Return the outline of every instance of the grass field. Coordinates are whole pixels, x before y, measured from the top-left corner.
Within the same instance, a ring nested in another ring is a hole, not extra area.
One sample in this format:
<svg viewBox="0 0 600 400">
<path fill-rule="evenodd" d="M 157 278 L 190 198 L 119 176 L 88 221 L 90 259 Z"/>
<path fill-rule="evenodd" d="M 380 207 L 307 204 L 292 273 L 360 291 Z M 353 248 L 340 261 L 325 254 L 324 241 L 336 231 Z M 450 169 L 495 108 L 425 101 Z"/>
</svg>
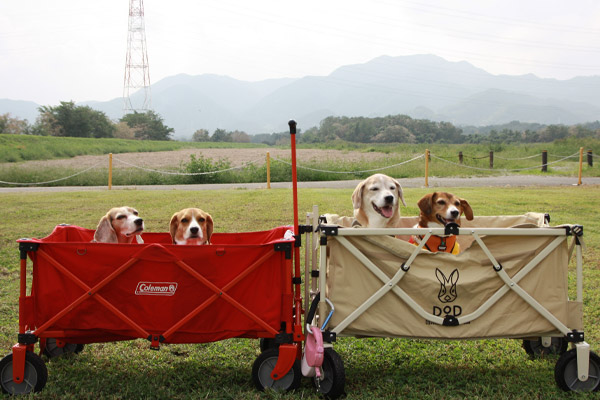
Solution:
<svg viewBox="0 0 600 400">
<path fill-rule="evenodd" d="M 556 358 L 530 360 L 517 340 L 444 341 L 407 339 L 366 339 L 340 338 L 334 347 L 345 363 L 347 399 L 563 399 L 566 395 L 556 387 L 553 375 Z M 300 389 L 290 394 L 258 393 L 251 382 L 251 365 L 259 353 L 258 340 L 232 339 L 214 343 L 162 345 L 160 351 L 150 351 L 147 340 L 87 345 L 79 355 L 48 361 L 49 378 L 45 389 L 30 398 L 51 399 L 310 399 L 319 398 L 308 379 L 304 379 Z M 267 229 L 293 223 L 291 189 L 270 190 L 186 191 L 142 191 L 130 190 L 57 193 L 1 194 L 0 221 L 0 355 L 8 354 L 18 331 L 19 260 L 16 239 L 23 237 L 45 237 L 58 223 L 67 223 L 94 229 L 100 217 L 110 208 L 117 205 L 134 205 L 144 218 L 148 232 L 165 232 L 172 213 L 182 208 L 196 206 L 210 212 L 215 219 L 215 232 L 241 232 Z M 553 224 L 575 223 L 584 225 L 586 249 L 584 253 L 584 321 L 586 340 L 596 352 L 600 352 L 600 294 L 600 221 L 595 216 L 600 205 L 600 186 L 580 186 L 574 187 L 489 188 L 452 188 L 453 192 L 469 200 L 476 215 L 511 215 L 532 211 L 550 213 Z M 321 213 L 351 214 L 351 189 L 300 189 L 299 208 L 301 215 L 318 205 Z M 429 189 L 405 189 L 408 207 L 402 208 L 402 215 L 418 215 L 416 201 Z M 574 399 L 598 398 L 589 393 L 568 396 Z M 574 298 L 574 281 L 570 282 L 570 292 Z M 570 280 L 574 278 L 572 264 L 569 271 Z"/>
<path fill-rule="evenodd" d="M 195 143 L 72 138 L 34 137 L 20 135 L 0 135 L 0 172 L 0 186 L 26 186 L 40 182 L 45 186 L 99 186 L 108 185 L 108 157 L 95 167 L 87 168 L 76 164 L 70 166 L 32 165 L 18 161 L 27 160 L 49 160 L 87 154 L 107 154 L 111 152 L 148 152 L 142 165 L 147 168 L 138 168 L 118 163 L 113 164 L 111 185 L 157 185 L 203 183 L 233 183 L 266 182 L 267 170 L 265 162 L 259 162 L 237 169 L 231 169 L 233 162 L 246 147 L 259 145 L 228 143 Z M 425 151 L 430 150 L 431 159 L 428 165 L 428 175 L 437 177 L 456 176 L 464 177 L 520 174 L 577 176 L 579 172 L 579 149 L 584 148 L 582 176 L 600 176 L 599 161 L 592 166 L 587 165 L 587 151 L 591 150 L 596 159 L 600 151 L 600 141 L 592 139 L 570 139 L 552 143 L 471 145 L 467 144 L 382 144 L 336 143 L 313 145 L 313 149 L 337 149 L 337 154 L 298 163 L 298 176 L 300 181 L 321 181 L 347 179 L 361 179 L 377 171 L 399 178 L 425 177 Z M 206 148 L 211 146 L 232 149 L 226 159 L 218 159 L 198 157 L 183 159 L 171 168 L 153 168 L 153 152 L 173 150 L 184 148 Z M 270 178 L 272 182 L 291 181 L 289 157 L 281 160 L 272 160 L 270 168 Z M 381 157 L 368 161 L 343 156 L 347 151 L 356 151 L 364 153 L 376 153 Z M 547 172 L 541 171 L 543 149 L 547 151 Z M 490 151 L 493 151 L 493 168 L 490 168 Z M 458 153 L 463 152 L 463 163 L 459 164 Z M 311 147 L 305 144 L 300 147 L 306 149 Z M 265 146 L 264 155 L 269 150 Z"/>
</svg>

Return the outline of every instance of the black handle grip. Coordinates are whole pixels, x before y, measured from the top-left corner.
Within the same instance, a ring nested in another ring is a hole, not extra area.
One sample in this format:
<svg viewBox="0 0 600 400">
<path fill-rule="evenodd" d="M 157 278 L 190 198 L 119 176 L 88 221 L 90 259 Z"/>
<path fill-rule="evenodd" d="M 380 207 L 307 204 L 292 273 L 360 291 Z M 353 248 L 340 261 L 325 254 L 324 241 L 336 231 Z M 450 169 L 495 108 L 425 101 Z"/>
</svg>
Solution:
<svg viewBox="0 0 600 400">
<path fill-rule="evenodd" d="M 292 120 L 291 119 L 288 123 L 288 124 L 290 128 L 290 134 L 296 134 L 296 121 Z"/>
</svg>

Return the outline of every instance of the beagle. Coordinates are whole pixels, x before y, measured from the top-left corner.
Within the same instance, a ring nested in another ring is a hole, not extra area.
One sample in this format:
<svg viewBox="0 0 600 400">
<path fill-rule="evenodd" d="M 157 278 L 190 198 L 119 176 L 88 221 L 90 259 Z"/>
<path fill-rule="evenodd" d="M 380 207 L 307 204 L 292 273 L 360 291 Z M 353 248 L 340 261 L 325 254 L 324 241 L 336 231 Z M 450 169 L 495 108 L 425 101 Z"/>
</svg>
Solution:
<svg viewBox="0 0 600 400">
<path fill-rule="evenodd" d="M 133 242 L 135 236 L 137 243 L 144 243 L 141 237 L 144 227 L 143 219 L 139 217 L 138 211 L 131 207 L 124 206 L 110 209 L 100 220 L 97 227 L 92 242 L 117 243 L 123 243 L 128 244 Z"/>
<path fill-rule="evenodd" d="M 473 219 L 473 212 L 471 207 L 467 201 L 447 192 L 434 192 L 424 196 L 419 200 L 417 204 L 420 210 L 419 221 L 415 227 L 420 228 L 435 228 L 444 227 L 450 223 L 454 223 L 460 226 L 460 218 L 463 213 L 468 221 Z M 424 247 L 433 252 L 446 252 L 456 254 L 460 253 L 460 247 L 456 240 L 456 236 L 451 235 L 447 236 L 431 236 Z M 411 236 L 410 242 L 416 244 L 420 243 L 422 237 Z"/>
<path fill-rule="evenodd" d="M 400 200 L 405 207 L 406 205 L 403 195 L 403 191 L 399 182 L 395 179 L 383 174 L 374 174 L 361 182 L 357 185 L 352 195 L 352 199 L 355 219 L 361 226 L 371 228 L 391 228 L 397 226 L 400 219 L 399 204 Z"/>
<path fill-rule="evenodd" d="M 210 239 L 213 232 L 213 220 L 211 216 L 203 210 L 196 208 L 188 208 L 179 211 L 172 216 L 170 223 L 170 233 L 172 238 L 173 244 L 184 245 L 199 245 L 210 244 Z"/>
</svg>

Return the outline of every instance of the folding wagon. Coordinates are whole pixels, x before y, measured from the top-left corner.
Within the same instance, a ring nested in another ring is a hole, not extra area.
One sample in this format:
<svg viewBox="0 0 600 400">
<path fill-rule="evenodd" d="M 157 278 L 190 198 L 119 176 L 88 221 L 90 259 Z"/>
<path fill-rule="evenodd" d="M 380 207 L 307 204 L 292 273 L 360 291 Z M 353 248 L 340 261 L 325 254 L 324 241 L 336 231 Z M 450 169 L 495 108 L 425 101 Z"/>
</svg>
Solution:
<svg viewBox="0 0 600 400">
<path fill-rule="evenodd" d="M 400 228 L 372 229 L 352 226 L 353 218 L 334 215 L 319 215 L 316 207 L 306 218 L 312 232 L 307 234 L 306 268 L 312 282 L 305 296 L 315 298 L 308 321 L 322 328 L 326 346 L 331 352 L 336 336 L 436 339 L 463 339 L 510 338 L 523 340 L 523 348 L 533 356 L 552 353 L 561 354 L 555 366 L 555 379 L 558 386 L 565 391 L 597 391 L 600 386 L 600 359 L 584 340 L 582 302 L 582 257 L 583 227 L 576 225 L 549 226 L 549 215 L 533 213 L 517 216 L 475 217 L 473 221 L 463 221 L 462 227 L 452 224 L 444 228 L 415 228 L 418 218 L 402 217 Z M 459 255 L 431 252 L 422 248 L 431 235 L 456 235 L 462 251 Z M 576 261 L 576 300 L 569 300 L 568 285 L 568 266 L 574 250 Z M 408 242 L 412 234 L 423 237 L 419 246 Z M 344 368 L 340 360 L 337 367 Z"/>
<path fill-rule="evenodd" d="M 302 298 L 300 289 L 299 240 L 297 217 L 297 194 L 294 169 L 294 206 L 296 218 L 294 226 L 281 226 L 268 231 L 212 234 L 210 245 L 202 246 L 173 245 L 170 233 L 144 233 L 144 244 L 91 243 L 95 230 L 60 224 L 44 239 L 18 239 L 20 258 L 19 335 L 11 353 L 0 361 L 0 383 L 3 393 L 24 394 L 41 390 L 49 377 L 41 355 L 56 356 L 67 352 L 78 353 L 86 344 L 137 339 L 147 339 L 151 349 L 159 349 L 161 343 L 204 343 L 233 338 L 261 338 L 261 352 L 253 364 L 252 377 L 257 388 L 294 389 L 300 384 L 303 335 L 302 316 Z M 28 291 L 28 270 L 33 277 Z M 39 355 L 33 352 L 39 341 Z M 295 123 L 290 122 L 290 127 L 295 134 Z M 295 145 L 293 155 L 295 167 Z"/>
</svg>

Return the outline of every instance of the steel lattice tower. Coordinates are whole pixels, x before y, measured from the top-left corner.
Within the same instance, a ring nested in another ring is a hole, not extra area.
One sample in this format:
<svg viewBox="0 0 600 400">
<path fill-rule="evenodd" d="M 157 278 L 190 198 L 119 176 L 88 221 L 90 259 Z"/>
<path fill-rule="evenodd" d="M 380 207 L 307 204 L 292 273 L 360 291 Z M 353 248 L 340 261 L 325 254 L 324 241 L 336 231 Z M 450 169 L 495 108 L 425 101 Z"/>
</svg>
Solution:
<svg viewBox="0 0 600 400">
<path fill-rule="evenodd" d="M 147 52 L 145 32 L 143 0 L 130 0 L 128 24 L 128 40 L 125 70 L 123 98 L 124 100 L 124 112 L 140 111 L 145 112 L 151 109 L 151 97 L 149 67 Z M 136 99 L 133 103 L 131 96 L 140 89 L 143 91 L 143 101 Z"/>
</svg>

